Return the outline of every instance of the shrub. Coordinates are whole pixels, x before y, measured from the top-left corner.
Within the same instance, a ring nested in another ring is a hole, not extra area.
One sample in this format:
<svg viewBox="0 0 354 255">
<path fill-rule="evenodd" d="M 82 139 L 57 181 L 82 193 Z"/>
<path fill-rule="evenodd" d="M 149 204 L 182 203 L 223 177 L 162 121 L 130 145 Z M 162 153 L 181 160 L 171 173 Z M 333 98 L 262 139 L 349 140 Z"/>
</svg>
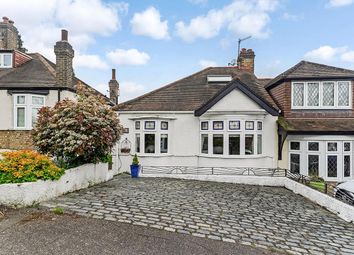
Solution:
<svg viewBox="0 0 354 255">
<path fill-rule="evenodd" d="M 137 154 L 135 154 L 132 161 L 132 165 L 139 165 L 139 162 Z"/>
<path fill-rule="evenodd" d="M 40 179 L 45 180 L 56 180 L 60 178 L 64 173 L 63 169 L 58 167 L 52 162 L 50 158 L 37 152 L 28 150 L 23 150 L 19 151 L 5 152 L 1 153 L 3 158 L 0 162 L 0 183 L 16 183 L 31 182 L 36 181 Z"/>
<path fill-rule="evenodd" d="M 34 144 L 39 151 L 43 153 L 48 154 L 56 158 L 60 165 L 67 168 L 76 166 L 87 163 L 96 163 L 106 161 L 113 147 L 119 139 L 122 130 L 116 113 L 108 106 L 103 98 L 96 95 L 80 84 L 77 87 L 78 101 L 65 100 L 58 102 L 53 108 L 45 107 L 40 110 L 37 122 L 33 132 L 33 138 Z"/>
</svg>

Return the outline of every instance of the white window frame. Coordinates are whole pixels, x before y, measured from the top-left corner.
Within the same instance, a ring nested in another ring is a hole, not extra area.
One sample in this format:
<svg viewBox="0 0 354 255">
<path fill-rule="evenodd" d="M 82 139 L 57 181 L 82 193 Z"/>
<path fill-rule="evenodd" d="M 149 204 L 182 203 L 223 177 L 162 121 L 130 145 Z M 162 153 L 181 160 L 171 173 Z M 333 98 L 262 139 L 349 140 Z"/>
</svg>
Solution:
<svg viewBox="0 0 354 255">
<path fill-rule="evenodd" d="M 171 137 L 170 133 L 171 127 L 171 121 L 164 119 L 141 119 L 140 122 L 140 129 L 138 130 L 134 130 L 134 153 L 135 153 L 140 156 L 167 156 L 171 155 Z M 145 134 L 154 134 L 155 136 L 155 152 L 153 153 L 145 153 Z M 161 153 L 161 138 L 163 135 L 167 135 L 167 153 Z M 145 129 L 145 122 L 147 121 L 153 121 L 155 124 L 155 129 Z M 136 135 L 139 134 L 140 136 L 140 152 L 135 151 L 137 147 L 136 142 Z M 161 123 L 163 122 L 167 122 L 168 124 L 168 128 L 167 130 L 163 129 L 161 129 Z M 135 125 L 135 121 L 134 121 L 134 127 Z"/>
<path fill-rule="evenodd" d="M 13 66 L 13 54 L 11 53 L 0 53 L 0 68 L 12 68 Z M 11 64 L 8 66 L 4 66 L 4 59 L 6 55 L 9 55 L 11 58 Z"/>
<path fill-rule="evenodd" d="M 201 119 L 199 124 L 200 128 L 199 143 L 199 155 L 202 156 L 224 158 L 251 158 L 264 157 L 265 152 L 264 147 L 264 123 L 263 119 L 257 118 L 238 118 L 234 116 L 230 116 L 230 118 L 220 119 Z M 229 136 L 234 134 L 240 135 L 240 155 L 230 155 L 229 150 Z M 213 134 L 223 134 L 223 154 L 213 154 Z M 211 127 L 207 130 L 201 130 L 201 123 L 204 122 L 213 123 L 213 121 L 224 121 L 224 126 L 223 130 L 213 130 Z M 249 134 L 253 135 L 253 154 L 245 154 L 245 136 Z M 202 153 L 202 135 L 208 135 L 208 153 Z M 240 121 L 240 129 L 236 130 L 229 130 L 229 121 Z M 262 153 L 258 155 L 258 136 L 260 133 L 262 136 Z M 245 125 L 246 121 L 252 121 L 254 124 L 254 130 L 246 130 Z M 262 123 L 262 130 L 257 130 L 257 125 L 258 121 Z"/>
<path fill-rule="evenodd" d="M 14 122 L 13 125 L 14 129 L 19 130 L 29 130 L 33 128 L 32 123 L 32 109 L 43 108 L 46 104 L 46 96 L 33 94 L 13 94 L 13 113 L 14 119 L 13 117 Z M 25 126 L 23 127 L 18 127 L 17 124 L 17 108 L 25 108 Z M 43 105 L 33 105 L 32 102 L 33 97 L 38 97 L 43 98 Z M 25 98 L 25 104 L 18 104 L 16 99 L 20 96 L 24 96 Z"/>
<path fill-rule="evenodd" d="M 329 109 L 327 110 L 334 109 L 352 109 L 352 82 L 347 80 L 335 80 L 337 81 L 329 80 L 324 80 L 322 81 L 292 81 L 291 84 L 291 109 L 325 109 L 323 110 Z M 323 106 L 323 83 L 327 83 L 325 82 L 333 82 L 334 84 L 334 106 Z M 308 94 L 308 83 L 319 83 L 319 106 L 307 106 L 308 102 L 307 98 Z M 339 106 L 338 103 L 338 89 L 339 83 L 341 83 L 344 82 L 348 83 L 349 89 L 349 105 L 347 106 Z M 295 106 L 294 103 L 294 84 L 297 84 L 295 83 L 300 83 L 304 84 L 304 96 L 303 100 L 304 104 L 303 106 Z"/>
</svg>

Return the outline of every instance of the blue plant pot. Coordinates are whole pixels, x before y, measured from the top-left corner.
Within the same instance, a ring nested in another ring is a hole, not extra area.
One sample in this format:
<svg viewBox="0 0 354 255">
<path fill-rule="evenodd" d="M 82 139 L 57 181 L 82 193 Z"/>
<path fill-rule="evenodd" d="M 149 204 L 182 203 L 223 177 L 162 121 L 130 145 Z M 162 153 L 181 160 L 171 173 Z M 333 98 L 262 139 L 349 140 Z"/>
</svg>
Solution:
<svg viewBox="0 0 354 255">
<path fill-rule="evenodd" d="M 130 165 L 131 175 L 132 178 L 138 178 L 139 176 L 139 172 L 140 166 L 138 165 Z"/>
</svg>

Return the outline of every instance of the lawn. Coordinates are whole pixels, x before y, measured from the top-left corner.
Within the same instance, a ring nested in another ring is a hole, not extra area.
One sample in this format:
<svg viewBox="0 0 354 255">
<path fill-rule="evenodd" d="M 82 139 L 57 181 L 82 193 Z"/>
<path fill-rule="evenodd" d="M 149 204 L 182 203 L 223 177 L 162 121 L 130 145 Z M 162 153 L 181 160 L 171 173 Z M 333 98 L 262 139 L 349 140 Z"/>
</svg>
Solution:
<svg viewBox="0 0 354 255">
<path fill-rule="evenodd" d="M 325 183 L 323 182 L 310 181 L 308 185 L 309 186 L 312 188 L 317 190 L 323 193 L 325 192 Z"/>
</svg>

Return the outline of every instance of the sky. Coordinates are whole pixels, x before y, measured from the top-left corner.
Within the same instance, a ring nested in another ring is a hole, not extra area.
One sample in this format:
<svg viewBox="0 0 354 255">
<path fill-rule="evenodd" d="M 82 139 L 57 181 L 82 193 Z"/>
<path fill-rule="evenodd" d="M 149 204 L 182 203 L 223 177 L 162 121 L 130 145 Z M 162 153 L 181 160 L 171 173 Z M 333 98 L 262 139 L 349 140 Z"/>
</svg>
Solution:
<svg viewBox="0 0 354 255">
<path fill-rule="evenodd" d="M 255 72 L 258 77 L 274 77 L 302 60 L 306 60 L 345 68 L 354 69 L 354 0 L 173 0 L 134 0 L 128 1 L 95 0 L 0 0 L 0 15 L 8 17 L 14 21 L 29 52 L 39 52 L 55 62 L 53 46 L 60 38 L 60 29 L 69 30 L 69 41 L 75 49 L 74 68 L 76 76 L 107 95 L 112 68 L 117 68 L 117 78 L 120 84 L 121 102 L 131 99 L 210 66 L 226 66 L 237 56 L 237 39 L 249 36 L 253 36 L 242 43 L 241 47 L 251 48 L 256 52 Z"/>
</svg>

